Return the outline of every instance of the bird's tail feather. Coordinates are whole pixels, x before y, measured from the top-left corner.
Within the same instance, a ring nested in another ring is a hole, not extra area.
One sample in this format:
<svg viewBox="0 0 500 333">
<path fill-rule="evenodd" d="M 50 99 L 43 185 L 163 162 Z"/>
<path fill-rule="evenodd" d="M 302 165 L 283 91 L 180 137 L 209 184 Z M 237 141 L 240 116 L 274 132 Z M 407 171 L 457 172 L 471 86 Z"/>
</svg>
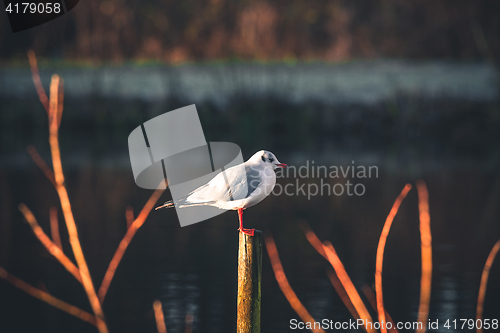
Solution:
<svg viewBox="0 0 500 333">
<path fill-rule="evenodd" d="M 168 201 L 161 205 L 155 208 L 155 210 L 157 210 L 163 208 L 170 208 L 174 207 L 174 203 L 173 200 L 169 200 L 171 201 Z"/>
<path fill-rule="evenodd" d="M 154 209 L 156 210 L 164 208 L 172 208 L 176 206 L 176 204 L 178 208 L 192 207 L 203 206 L 211 205 L 215 203 L 215 201 L 210 201 L 194 203 L 188 202 L 185 200 L 180 200 L 175 202 L 172 200 L 170 200 L 159 206 Z"/>
<path fill-rule="evenodd" d="M 179 204 L 179 208 L 190 207 L 207 206 L 213 205 L 216 202 L 214 201 L 208 201 L 204 202 L 194 202 L 196 203 L 188 202 L 184 202 Z"/>
</svg>

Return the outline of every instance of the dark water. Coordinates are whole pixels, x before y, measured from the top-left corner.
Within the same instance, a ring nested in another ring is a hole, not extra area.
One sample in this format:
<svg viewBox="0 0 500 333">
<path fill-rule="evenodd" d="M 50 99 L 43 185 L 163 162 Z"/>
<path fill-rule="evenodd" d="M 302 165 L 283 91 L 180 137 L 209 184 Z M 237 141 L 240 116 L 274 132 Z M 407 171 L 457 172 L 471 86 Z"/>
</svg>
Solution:
<svg viewBox="0 0 500 333">
<path fill-rule="evenodd" d="M 323 179 L 330 184 L 363 183 L 365 195 L 319 196 L 271 196 L 257 206 L 245 211 L 245 226 L 257 228 L 274 236 L 285 272 L 293 289 L 314 318 L 346 321 L 351 317 L 332 287 L 326 274 L 330 266 L 309 244 L 297 224 L 305 220 L 321 239 L 332 242 L 358 290 L 374 282 L 375 256 L 378 239 L 384 222 L 394 200 L 406 183 L 421 178 L 427 182 L 429 191 L 434 264 L 430 316 L 431 320 L 473 319 L 482 268 L 492 246 L 500 237 L 500 175 L 495 168 L 486 165 L 466 166 L 426 168 L 413 173 L 406 167 L 397 172 L 387 166 L 379 166 L 378 178 L 363 179 L 353 178 Z M 205 222 L 180 228 L 174 209 L 153 212 L 133 239 L 117 271 L 104 304 L 104 309 L 111 332 L 156 332 L 152 303 L 156 299 L 162 300 L 168 333 L 183 332 L 187 313 L 193 315 L 193 332 L 234 332 L 236 323 L 237 251 L 237 213 L 228 212 Z M 48 209 L 57 205 L 57 196 L 50 184 L 35 166 L 16 169 L 1 169 L 0 263 L 7 270 L 31 284 L 48 290 L 55 296 L 90 311 L 83 289 L 40 245 L 16 207 L 23 202 L 31 208 L 45 232 L 49 233 Z M 125 207 L 131 204 L 137 214 L 152 192 L 135 187 L 130 169 L 125 168 L 88 166 L 67 171 L 67 184 L 82 242 L 94 282 L 98 287 L 115 249 L 126 230 Z M 386 309 L 396 321 L 417 321 L 420 273 L 420 242 L 417 195 L 414 187 L 403 203 L 391 230 L 386 247 L 383 278 Z M 0 280 L 0 332 L 93 332 L 93 327 L 26 295 L 5 282 Z M 290 332 L 289 321 L 297 317 L 280 290 L 265 251 L 263 266 L 262 293 L 262 332 Z M 491 269 L 483 318 L 500 319 L 500 265 L 497 261 Z M 65 253 L 71 253 L 64 225 L 61 229 Z M 321 179 L 300 179 L 301 184 L 319 183 Z M 337 159 L 324 160 L 324 165 L 340 165 Z M 283 186 L 297 180 L 283 178 L 278 181 Z M 283 156 L 282 161 L 292 160 L 291 156 Z M 168 190 L 160 200 L 169 198 Z"/>
<path fill-rule="evenodd" d="M 207 141 L 225 141 L 238 143 L 246 160 L 256 151 L 266 148 L 274 152 L 282 162 L 298 167 L 306 163 L 329 166 L 376 165 L 379 177 L 297 178 L 279 178 L 278 185 L 292 184 L 293 195 L 271 196 L 257 206 L 245 211 L 245 226 L 273 235 L 289 282 L 301 301 L 316 320 L 346 321 L 352 318 L 331 285 L 326 273 L 329 263 L 312 248 L 297 224 L 306 221 L 322 241 L 328 240 L 333 244 L 358 290 L 374 282 L 375 258 L 380 231 L 395 199 L 406 183 L 424 179 L 429 187 L 434 264 L 430 313 L 430 320 L 473 319 L 482 269 L 489 252 L 500 236 L 500 122 L 498 102 L 476 102 L 400 94 L 375 105 L 326 104 L 310 98 L 299 104 L 273 96 L 258 97 L 244 91 L 228 99 L 225 108 L 210 102 L 196 103 Z M 184 332 L 186 315 L 193 316 L 193 332 L 234 332 L 236 325 L 238 222 L 236 212 L 227 212 L 208 221 L 181 228 L 174 210 L 152 212 L 131 243 L 117 271 L 103 306 L 111 332 L 157 332 L 152 305 L 155 299 L 162 300 L 168 333 Z M 164 112 L 194 103 L 180 98 L 153 102 L 135 98 L 117 100 L 96 94 L 85 99 L 67 97 L 60 134 L 62 159 L 70 198 L 83 247 L 95 285 L 99 286 L 111 258 L 126 230 L 125 209 L 131 204 L 137 216 L 152 192 L 135 186 L 128 158 L 127 135 L 141 123 Z M 80 285 L 41 246 L 16 207 L 22 202 L 31 208 L 43 229 L 49 234 L 49 208 L 59 205 L 56 192 L 28 157 L 24 147 L 34 143 L 44 158 L 49 159 L 46 116 L 33 91 L 32 97 L 0 98 L 0 265 L 24 280 L 90 312 L 86 296 Z M 417 194 L 413 188 L 403 203 L 391 229 L 386 248 L 383 273 L 385 306 L 395 321 L 412 322 L 417 320 L 420 277 L 420 241 Z M 96 332 L 94 327 L 37 300 L 0 280 L 0 332 Z M 263 262 L 262 295 L 262 332 L 290 332 L 290 319 L 298 318 L 280 290 L 265 251 Z M 500 319 L 500 257 L 491 269 L 483 318 Z M 322 181 L 330 185 L 364 184 L 364 195 L 317 195 L 309 197 L 296 189 L 303 184 L 305 192 L 310 184 L 322 185 Z M 71 258 L 67 234 L 59 208 L 64 251 Z M 160 201 L 171 198 L 168 189 Z"/>
</svg>

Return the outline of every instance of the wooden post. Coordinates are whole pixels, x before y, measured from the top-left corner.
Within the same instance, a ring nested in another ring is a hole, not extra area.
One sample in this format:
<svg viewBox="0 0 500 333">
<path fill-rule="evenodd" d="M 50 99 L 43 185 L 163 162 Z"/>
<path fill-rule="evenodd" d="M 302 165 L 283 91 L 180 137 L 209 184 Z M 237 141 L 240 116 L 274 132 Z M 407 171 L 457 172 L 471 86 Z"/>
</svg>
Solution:
<svg viewBox="0 0 500 333">
<path fill-rule="evenodd" d="M 239 234 L 238 274 L 237 319 L 237 333 L 260 333 L 261 317 L 261 291 L 262 269 L 262 253 L 263 239 L 261 231 L 255 230 L 254 236 L 250 236 L 241 232 Z"/>
</svg>

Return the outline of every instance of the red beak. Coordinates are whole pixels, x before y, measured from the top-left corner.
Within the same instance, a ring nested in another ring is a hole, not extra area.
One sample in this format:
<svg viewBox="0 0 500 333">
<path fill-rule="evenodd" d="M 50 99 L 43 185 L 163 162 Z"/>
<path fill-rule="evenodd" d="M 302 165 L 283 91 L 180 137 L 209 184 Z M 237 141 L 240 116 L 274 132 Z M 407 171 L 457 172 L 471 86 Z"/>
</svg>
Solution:
<svg viewBox="0 0 500 333">
<path fill-rule="evenodd" d="M 287 164 L 283 163 L 279 163 L 281 164 L 278 164 L 275 166 L 283 168 L 287 167 Z"/>
</svg>

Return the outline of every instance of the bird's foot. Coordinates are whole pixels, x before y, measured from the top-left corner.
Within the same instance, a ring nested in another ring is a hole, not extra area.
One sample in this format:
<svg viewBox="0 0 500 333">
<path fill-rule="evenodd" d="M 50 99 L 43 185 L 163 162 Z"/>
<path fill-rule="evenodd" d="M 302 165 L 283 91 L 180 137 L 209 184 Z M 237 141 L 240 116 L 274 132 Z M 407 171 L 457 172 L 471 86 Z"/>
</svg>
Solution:
<svg viewBox="0 0 500 333">
<path fill-rule="evenodd" d="M 243 228 L 239 228 L 238 231 L 239 231 L 246 234 L 250 236 L 254 236 L 255 230 L 256 229 L 249 229 Z"/>
</svg>

